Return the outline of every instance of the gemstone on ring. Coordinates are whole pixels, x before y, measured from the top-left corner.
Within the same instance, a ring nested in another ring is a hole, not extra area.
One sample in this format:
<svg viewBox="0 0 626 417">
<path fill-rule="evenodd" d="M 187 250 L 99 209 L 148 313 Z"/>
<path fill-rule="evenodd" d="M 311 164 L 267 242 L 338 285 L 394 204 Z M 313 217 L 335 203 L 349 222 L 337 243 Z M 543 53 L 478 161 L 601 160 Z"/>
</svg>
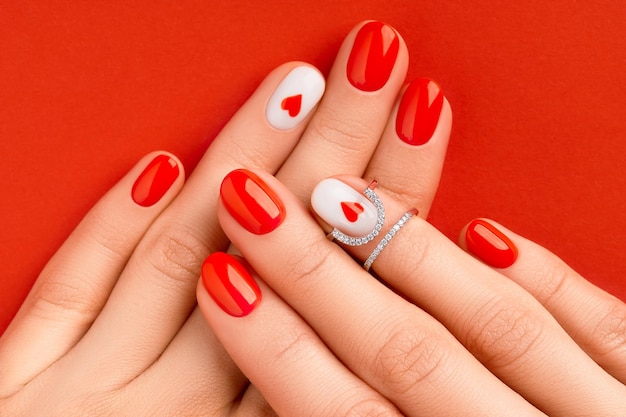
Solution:
<svg viewBox="0 0 626 417">
<path fill-rule="evenodd" d="M 373 263 L 388 244 L 391 240 L 397 233 L 406 223 L 410 218 L 418 213 L 417 209 L 411 209 L 402 216 L 387 233 L 372 252 L 364 263 L 363 266 L 366 271 L 369 271 Z"/>
</svg>

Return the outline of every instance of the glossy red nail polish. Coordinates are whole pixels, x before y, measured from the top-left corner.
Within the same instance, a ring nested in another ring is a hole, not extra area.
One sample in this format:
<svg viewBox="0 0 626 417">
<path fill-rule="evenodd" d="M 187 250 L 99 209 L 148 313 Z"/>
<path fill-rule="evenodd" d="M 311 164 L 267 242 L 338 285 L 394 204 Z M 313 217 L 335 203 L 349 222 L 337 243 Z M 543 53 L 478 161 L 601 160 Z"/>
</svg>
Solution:
<svg viewBox="0 0 626 417">
<path fill-rule="evenodd" d="M 201 272 L 203 285 L 211 297 L 227 314 L 237 317 L 244 317 L 251 313 L 261 301 L 261 293 L 260 289 L 246 268 L 232 256 L 222 252 L 215 252 L 206 258 L 202 266 Z"/>
<path fill-rule="evenodd" d="M 237 220 L 240 225 L 250 232 L 259 235 L 271 232 L 282 223 L 286 214 L 283 203 L 270 187 L 260 178 L 252 172 L 244 169 L 238 169 L 228 174 L 224 179 L 221 185 L 220 192 L 221 200 L 231 216 Z"/>
<path fill-rule="evenodd" d="M 437 126 L 443 105 L 444 97 L 442 90 L 434 81 L 427 79 L 417 79 L 408 86 L 403 95 L 398 110 L 396 120 L 396 131 L 401 140 L 411 145 L 422 145 L 428 142 L 431 138 Z"/>
<path fill-rule="evenodd" d="M 476 219 L 471 222 L 468 227 L 466 233 L 466 242 L 468 250 L 474 255 L 489 265 L 498 268 L 505 268 L 510 266 L 516 261 L 518 254 L 518 250 L 511 240 L 491 224 L 481 219 Z"/>
<path fill-rule="evenodd" d="M 139 176 L 132 187 L 131 196 L 134 202 L 139 205 L 144 207 L 148 207 L 157 203 L 169 189 L 178 177 L 180 172 L 177 162 L 172 158 L 166 155 L 159 155 L 153 159 L 150 163 Z"/>
<path fill-rule="evenodd" d="M 347 78 L 353 86 L 363 91 L 376 91 L 383 87 L 388 80 L 395 63 L 399 49 L 399 37 L 393 28 L 381 22 L 374 21 L 365 24 L 357 34 L 347 64 Z"/>
</svg>

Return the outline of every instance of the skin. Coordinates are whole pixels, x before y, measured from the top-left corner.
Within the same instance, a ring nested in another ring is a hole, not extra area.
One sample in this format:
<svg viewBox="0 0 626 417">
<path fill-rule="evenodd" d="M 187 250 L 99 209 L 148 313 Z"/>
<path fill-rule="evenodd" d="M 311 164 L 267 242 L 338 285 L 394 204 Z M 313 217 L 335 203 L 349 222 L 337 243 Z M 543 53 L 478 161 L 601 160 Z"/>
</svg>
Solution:
<svg viewBox="0 0 626 417">
<path fill-rule="evenodd" d="M 265 103 L 286 74 L 301 63 L 290 62 L 275 69 L 220 133 L 186 183 L 181 175 L 158 203 L 148 208 L 138 207 L 129 197 L 133 182 L 155 154 L 147 155 L 99 201 L 46 266 L 15 319 L 0 339 L 0 411 L 8 415 L 202 415 L 206 416 L 487 415 L 624 415 L 625 399 L 624 304 L 588 284 L 544 249 L 506 230 L 521 250 L 518 262 L 505 270 L 490 269 L 450 242 L 420 218 L 412 219 L 375 262 L 373 270 L 387 285 L 362 270 L 359 263 L 374 249 L 370 244 L 350 252 L 325 239 L 325 227 L 312 219 L 307 206 L 311 190 L 322 179 L 334 175 L 361 191 L 374 176 L 389 215 L 385 230 L 409 207 L 417 207 L 422 217 L 427 215 L 437 188 L 452 121 L 451 109 L 446 100 L 437 130 L 426 146 L 411 147 L 397 139 L 393 126 L 409 57 L 403 40 L 389 81 L 378 91 L 366 93 L 351 86 L 344 75 L 347 59 L 360 23 L 345 39 L 327 81 L 326 94 L 316 110 L 300 125 L 289 131 L 274 130 L 264 118 Z M 244 231 L 219 202 L 219 183 L 231 170 L 244 167 L 255 171 L 276 191 L 287 207 L 288 216 L 276 230 L 259 237 Z M 241 251 L 261 288 L 263 300 L 250 315 L 238 319 L 223 312 L 198 283 L 201 264 L 209 253 L 227 250 L 231 241 Z M 522 318 L 526 329 L 541 329 L 541 339 L 516 352 L 521 336 L 514 332 Z"/>
<path fill-rule="evenodd" d="M 271 73 L 219 134 L 185 184 L 182 174 L 158 203 L 148 208 L 138 207 L 129 197 L 133 182 L 155 154 L 147 155 L 91 210 L 45 268 L 13 322 L 0 339 L 0 408 L 8 414 L 59 415 L 225 415 L 274 415 L 269 406 L 231 360 L 196 307 L 195 289 L 203 259 L 210 253 L 228 248 L 229 243 L 217 221 L 216 204 L 221 179 L 231 170 L 242 167 L 255 168 L 294 180 L 290 188 L 305 197 L 322 177 L 347 171 L 361 176 L 375 150 L 406 74 L 409 55 L 401 38 L 397 61 L 386 85 L 376 92 L 367 94 L 349 86 L 343 74 L 354 37 L 361 24 L 347 36 L 327 81 L 326 95 L 316 111 L 294 129 L 282 132 L 271 127 L 265 119 L 265 104 L 282 79 L 301 62 L 286 63 Z M 315 170 L 301 170 L 308 159 L 325 162 Z"/>
<path fill-rule="evenodd" d="M 218 208 L 220 223 L 262 284 L 263 300 L 249 316 L 236 319 L 222 313 L 199 284 L 198 299 L 206 318 L 233 358 L 260 388 L 271 368 L 280 371 L 267 381 L 285 380 L 284 387 L 310 378 L 305 369 L 318 368 L 307 351 L 300 367 L 292 363 L 302 354 L 304 339 L 308 349 L 329 350 L 346 368 L 393 403 L 404 416 L 502 415 L 619 416 L 626 409 L 624 380 L 623 303 L 593 287 L 547 251 L 508 231 L 520 247 L 520 261 L 505 270 L 491 269 L 456 246 L 419 217 L 409 220 L 375 262 L 372 269 L 385 285 L 364 271 L 346 252 L 362 263 L 376 244 L 342 248 L 326 239 L 326 230 L 315 223 L 301 203 L 284 186 L 265 173 L 257 172 L 285 204 L 287 216 L 275 230 L 260 236 L 245 231 L 221 204 Z M 388 230 L 407 208 L 381 189 L 379 194 L 389 215 L 383 230 Z M 368 183 L 358 177 L 338 176 L 356 190 L 364 190 Z M 304 402 L 328 397 L 316 394 L 313 387 L 294 395 Z M 285 322 L 284 314 L 304 319 L 306 325 Z M 271 353 L 256 351 L 249 346 L 274 346 L 281 340 Z M 542 287 L 553 304 L 546 303 L 534 286 Z M 283 315 L 275 328 L 270 318 Z M 337 409 L 344 401 L 337 394 Z M 280 398 L 271 400 L 271 404 L 281 404 Z M 271 365 L 259 367 L 267 359 Z M 571 308 L 582 310 L 572 314 Z"/>
</svg>

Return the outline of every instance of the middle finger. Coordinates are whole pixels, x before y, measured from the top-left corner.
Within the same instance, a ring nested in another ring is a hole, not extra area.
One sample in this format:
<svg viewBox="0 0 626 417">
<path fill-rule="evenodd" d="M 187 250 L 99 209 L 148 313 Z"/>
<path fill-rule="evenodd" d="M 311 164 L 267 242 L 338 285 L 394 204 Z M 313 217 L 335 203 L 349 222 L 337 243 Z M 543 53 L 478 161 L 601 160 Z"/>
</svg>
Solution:
<svg viewBox="0 0 626 417">
<path fill-rule="evenodd" d="M 408 65 L 408 52 L 402 37 L 390 26 L 377 21 L 362 22 L 348 34 L 341 47 L 327 81 L 327 91 L 296 148 L 276 176 L 297 196 L 306 203 L 314 186 L 323 178 L 340 173 L 362 175 L 381 137 L 399 91 L 405 78 Z"/>
</svg>

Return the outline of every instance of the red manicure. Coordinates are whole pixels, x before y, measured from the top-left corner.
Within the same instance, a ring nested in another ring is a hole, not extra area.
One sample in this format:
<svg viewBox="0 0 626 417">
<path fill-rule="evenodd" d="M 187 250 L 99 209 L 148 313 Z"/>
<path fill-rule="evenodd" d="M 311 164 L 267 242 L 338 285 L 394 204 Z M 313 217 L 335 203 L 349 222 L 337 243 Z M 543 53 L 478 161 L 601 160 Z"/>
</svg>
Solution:
<svg viewBox="0 0 626 417">
<path fill-rule="evenodd" d="M 518 255 L 518 251 L 516 247 L 510 239 L 488 222 L 478 219 L 471 221 L 466 232 L 466 242 L 468 250 L 473 254 L 486 263 L 497 268 L 505 268 L 511 266 L 516 260 Z"/>
<path fill-rule="evenodd" d="M 404 93 L 399 106 L 396 121 L 396 131 L 399 137 L 405 142 L 411 145 L 422 145 L 428 142 L 431 138 L 437 126 L 443 105 L 444 97 L 442 90 L 435 82 L 428 79 L 417 79 L 409 85 Z"/>
<path fill-rule="evenodd" d="M 202 281 L 205 288 L 214 301 L 227 313 L 232 316 L 239 317 L 248 316 L 261 301 L 261 292 L 258 286 L 246 268 L 232 256 L 222 252 L 215 252 L 206 258 L 202 266 Z"/>
<path fill-rule="evenodd" d="M 265 234 L 272 231 L 282 223 L 286 214 L 284 205 L 275 193 L 253 172 L 243 169 L 238 169 L 228 174 L 223 180 L 220 191 L 222 202 L 232 217 L 236 219 L 240 225 L 250 232 L 259 235 Z"/>
<path fill-rule="evenodd" d="M 394 29 L 383 23 L 375 21 L 364 25 L 357 34 L 347 64 L 347 77 L 351 84 L 362 91 L 376 91 L 383 87 L 388 80 L 395 63 L 399 49 L 399 38 Z"/>
<path fill-rule="evenodd" d="M 177 162 L 172 158 L 166 155 L 159 155 L 153 159 L 150 163 L 139 176 L 132 187 L 131 195 L 134 202 L 143 207 L 148 207 L 157 203 L 169 189 L 178 177 L 180 171 Z"/>
</svg>

